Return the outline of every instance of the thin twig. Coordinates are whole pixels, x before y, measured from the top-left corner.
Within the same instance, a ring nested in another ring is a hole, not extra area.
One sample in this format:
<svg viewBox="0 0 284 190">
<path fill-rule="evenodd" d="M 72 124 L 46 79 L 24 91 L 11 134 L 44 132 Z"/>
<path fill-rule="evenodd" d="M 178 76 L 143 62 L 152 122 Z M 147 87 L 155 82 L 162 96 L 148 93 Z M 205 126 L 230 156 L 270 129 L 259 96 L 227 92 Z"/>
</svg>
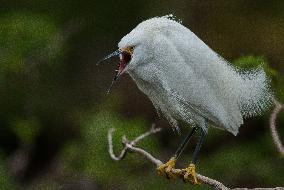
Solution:
<svg viewBox="0 0 284 190">
<path fill-rule="evenodd" d="M 162 128 L 155 128 L 155 124 L 152 124 L 152 126 L 150 130 L 145 133 L 142 134 L 134 139 L 133 141 L 129 142 L 128 141 L 125 136 L 123 136 L 122 141 L 123 145 L 124 143 L 124 147 L 118 156 L 115 155 L 113 150 L 112 135 L 115 130 L 114 128 L 109 129 L 108 134 L 109 149 L 108 150 L 110 155 L 112 159 L 118 161 L 122 159 L 123 159 L 127 152 L 128 147 L 127 146 L 128 144 L 133 147 L 134 146 L 140 141 L 148 136 L 152 134 L 154 134 L 162 130 L 160 129 Z"/>
<path fill-rule="evenodd" d="M 134 139 L 131 143 L 131 145 L 135 146 L 138 142 L 150 135 L 153 134 L 157 133 L 161 131 L 161 128 L 155 128 L 155 124 L 152 124 L 151 129 L 145 133 L 141 135 Z"/>
<path fill-rule="evenodd" d="M 114 129 L 113 128 L 109 129 L 108 133 L 108 137 L 109 153 L 112 159 L 115 160 L 122 160 L 125 156 L 127 152 L 133 152 L 141 155 L 154 164 L 158 167 L 162 165 L 164 163 L 143 149 L 134 146 L 136 145 L 136 144 L 148 136 L 152 134 L 154 134 L 161 131 L 161 128 L 157 128 L 155 129 L 153 125 L 150 130 L 134 139 L 133 141 L 128 141 L 126 137 L 125 136 L 122 138 L 122 142 L 124 146 L 119 156 L 116 156 L 113 151 L 113 144 L 112 135 L 114 131 Z M 229 190 L 231 189 L 225 186 L 225 185 L 218 181 L 202 175 L 201 174 L 197 174 L 197 179 L 202 183 L 212 187 L 217 190 Z M 231 190 L 284 190 L 284 188 L 282 187 L 278 187 L 274 188 L 255 188 L 251 189 L 245 188 L 237 188 Z M 178 169 L 172 169 L 172 172 L 178 174 L 182 170 Z"/>
<path fill-rule="evenodd" d="M 111 128 L 110 130 L 109 128 L 108 135 L 108 140 L 109 144 L 108 142 L 109 147 L 108 151 L 112 159 L 118 161 L 122 159 L 123 159 L 124 155 L 125 156 L 127 148 L 126 146 L 123 148 L 119 156 L 116 156 L 113 151 L 112 135 L 115 130 L 113 129 L 115 128 Z"/>
<path fill-rule="evenodd" d="M 279 113 L 284 107 L 280 102 L 275 99 L 273 99 L 273 103 L 275 104 L 275 107 L 271 115 L 270 116 L 270 126 L 272 138 L 274 143 L 276 147 L 278 152 L 283 156 L 284 154 L 284 148 L 282 143 L 278 134 L 278 132 L 276 128 L 276 120 L 277 116 Z"/>
</svg>

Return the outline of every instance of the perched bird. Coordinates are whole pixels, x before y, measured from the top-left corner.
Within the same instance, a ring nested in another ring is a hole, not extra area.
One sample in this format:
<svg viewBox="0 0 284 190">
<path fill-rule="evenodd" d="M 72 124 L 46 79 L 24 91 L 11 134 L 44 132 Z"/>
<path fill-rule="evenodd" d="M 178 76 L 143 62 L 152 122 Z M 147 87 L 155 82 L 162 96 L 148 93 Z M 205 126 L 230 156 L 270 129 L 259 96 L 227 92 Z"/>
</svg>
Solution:
<svg viewBox="0 0 284 190">
<path fill-rule="evenodd" d="M 175 154 L 169 161 L 158 168 L 158 173 L 169 178 L 178 177 L 171 172 L 178 158 L 194 133 L 199 129 L 201 134 L 194 152 L 192 161 L 188 167 L 182 170 L 180 174 L 185 181 L 190 181 L 195 184 L 198 183 L 196 177 L 195 166 L 197 159 L 198 153 L 202 144 L 209 125 L 226 130 L 237 136 L 239 127 L 243 124 L 243 118 L 258 115 L 270 105 L 272 98 L 272 93 L 270 89 L 269 82 L 265 74 L 264 70 L 260 67 L 253 70 L 245 71 L 234 67 L 210 48 L 192 32 L 171 16 L 164 16 L 152 18 L 141 23 L 128 34 L 122 38 L 118 45 L 119 49 L 100 61 L 103 61 L 111 57 L 119 55 L 120 61 L 113 82 L 117 80 L 121 74 L 128 73 L 136 83 L 139 89 L 148 96 L 157 110 L 163 114 L 174 128 L 178 129 L 178 121 L 183 121 L 190 124 L 193 128 L 179 147 Z"/>
</svg>

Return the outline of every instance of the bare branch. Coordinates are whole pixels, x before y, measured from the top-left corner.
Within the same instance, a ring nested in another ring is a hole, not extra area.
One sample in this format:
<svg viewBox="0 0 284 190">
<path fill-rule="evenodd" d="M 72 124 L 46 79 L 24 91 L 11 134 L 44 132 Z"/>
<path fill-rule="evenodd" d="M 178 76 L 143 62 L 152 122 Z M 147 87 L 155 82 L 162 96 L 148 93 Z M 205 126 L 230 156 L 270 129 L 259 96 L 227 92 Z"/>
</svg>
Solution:
<svg viewBox="0 0 284 190">
<path fill-rule="evenodd" d="M 274 143 L 276 147 L 278 152 L 283 156 L 284 156 L 284 148 L 282 143 L 278 134 L 278 132 L 276 128 L 276 120 L 277 116 L 279 113 L 284 107 L 281 103 L 274 98 L 273 101 L 273 102 L 275 105 L 275 107 L 271 115 L 270 116 L 270 126 L 272 138 Z"/>
<path fill-rule="evenodd" d="M 112 159 L 117 161 L 123 159 L 125 156 L 127 152 L 133 152 L 141 155 L 154 164 L 158 167 L 164 163 L 143 149 L 134 146 L 136 145 L 136 144 L 145 138 L 152 134 L 154 134 L 161 131 L 161 128 L 154 128 L 154 125 L 152 125 L 152 128 L 147 132 L 139 136 L 132 141 L 128 141 L 126 137 L 124 136 L 123 135 L 122 142 L 124 146 L 124 147 L 119 155 L 120 156 L 116 156 L 113 151 L 113 146 L 112 135 L 115 129 L 111 128 L 108 132 L 108 137 L 109 153 Z M 231 189 L 225 186 L 225 185 L 218 181 L 202 175 L 201 174 L 197 174 L 197 179 L 202 183 L 212 187 L 217 190 L 229 190 Z M 278 187 L 274 188 L 255 188 L 251 189 L 245 188 L 237 188 L 231 190 L 284 190 L 284 188 L 282 187 Z M 173 169 L 172 172 L 178 174 L 182 170 L 178 169 Z"/>
<path fill-rule="evenodd" d="M 116 156 L 113 151 L 113 146 L 112 135 L 114 131 L 114 128 L 110 128 L 112 129 L 109 129 L 108 134 L 108 143 L 109 147 L 108 151 L 112 159 L 117 161 L 121 160 L 125 156 L 127 148 L 126 146 L 123 148 L 119 156 Z"/>
<path fill-rule="evenodd" d="M 125 136 L 123 136 L 122 141 L 123 145 L 124 143 L 124 147 L 119 155 L 120 156 L 116 156 L 113 151 L 113 144 L 112 135 L 115 130 L 114 129 L 114 128 L 109 129 L 108 134 L 108 140 L 109 148 L 108 150 L 110 155 L 112 159 L 118 161 L 122 159 L 123 159 L 126 154 L 127 149 L 129 149 L 128 146 L 132 146 L 131 147 L 135 146 L 138 142 L 142 140 L 148 136 L 152 134 L 154 134 L 162 130 L 160 129 L 162 128 L 155 128 L 155 124 L 152 124 L 152 126 L 150 130 L 135 138 L 133 141 L 129 142 L 128 141 Z"/>
<path fill-rule="evenodd" d="M 151 129 L 147 132 L 139 136 L 135 139 L 132 141 L 131 140 L 131 145 L 135 146 L 138 142 L 150 135 L 153 134 L 157 133 L 161 131 L 161 128 L 155 128 L 155 124 L 152 124 Z"/>
</svg>

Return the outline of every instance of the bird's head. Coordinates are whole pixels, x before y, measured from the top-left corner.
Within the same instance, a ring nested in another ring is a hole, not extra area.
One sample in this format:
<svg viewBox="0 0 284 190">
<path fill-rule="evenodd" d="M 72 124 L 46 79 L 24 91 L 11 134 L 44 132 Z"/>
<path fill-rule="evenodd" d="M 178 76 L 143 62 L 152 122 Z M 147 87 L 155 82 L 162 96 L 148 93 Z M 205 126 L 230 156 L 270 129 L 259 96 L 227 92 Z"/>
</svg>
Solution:
<svg viewBox="0 0 284 190">
<path fill-rule="evenodd" d="M 141 23 L 129 33 L 122 38 L 118 44 L 118 46 L 120 53 L 119 68 L 118 70 L 119 74 L 137 69 L 140 65 L 148 63 L 153 56 L 153 37 L 154 31 L 149 29 L 145 28 L 143 23 L 147 21 L 145 21 Z"/>
<path fill-rule="evenodd" d="M 115 76 L 113 82 L 118 80 L 119 77 L 125 72 L 131 72 L 132 70 L 139 69 L 139 66 L 150 63 L 153 58 L 157 53 L 157 48 L 162 48 L 156 46 L 155 39 L 156 34 L 163 33 L 161 32 L 166 32 L 170 25 L 177 23 L 167 16 L 163 17 L 156 17 L 145 21 L 141 23 L 129 33 L 121 39 L 121 40 L 118 44 L 119 49 L 104 58 L 100 62 L 101 62 L 114 56 L 119 56 L 119 61 Z"/>
</svg>

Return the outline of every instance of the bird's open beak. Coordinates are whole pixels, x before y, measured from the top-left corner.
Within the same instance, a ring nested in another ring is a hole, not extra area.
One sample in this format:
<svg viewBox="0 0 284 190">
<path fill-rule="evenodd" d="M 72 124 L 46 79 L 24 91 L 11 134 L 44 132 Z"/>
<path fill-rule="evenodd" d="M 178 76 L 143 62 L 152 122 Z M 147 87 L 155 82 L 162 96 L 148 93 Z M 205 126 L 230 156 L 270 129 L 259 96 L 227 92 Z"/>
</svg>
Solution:
<svg viewBox="0 0 284 190">
<path fill-rule="evenodd" d="M 121 49 L 121 51 L 120 56 L 119 54 L 120 59 L 118 67 L 118 73 L 119 75 L 123 73 L 124 70 L 127 65 L 131 60 L 132 59 L 133 49 L 131 48 L 123 48 L 125 49 Z"/>
<path fill-rule="evenodd" d="M 119 49 L 115 51 L 105 57 L 97 62 L 96 64 L 98 65 L 104 61 L 113 57 L 121 54 L 121 50 Z"/>
<path fill-rule="evenodd" d="M 133 48 L 131 47 L 127 48 L 125 48 L 117 50 L 110 54 L 104 58 L 102 59 L 98 62 L 96 63 L 98 64 L 112 57 L 119 55 L 119 61 L 118 68 L 114 71 L 116 72 L 111 84 L 107 92 L 107 93 L 111 93 L 110 92 L 115 82 L 117 81 L 127 65 L 131 60 L 133 52 Z"/>
</svg>

